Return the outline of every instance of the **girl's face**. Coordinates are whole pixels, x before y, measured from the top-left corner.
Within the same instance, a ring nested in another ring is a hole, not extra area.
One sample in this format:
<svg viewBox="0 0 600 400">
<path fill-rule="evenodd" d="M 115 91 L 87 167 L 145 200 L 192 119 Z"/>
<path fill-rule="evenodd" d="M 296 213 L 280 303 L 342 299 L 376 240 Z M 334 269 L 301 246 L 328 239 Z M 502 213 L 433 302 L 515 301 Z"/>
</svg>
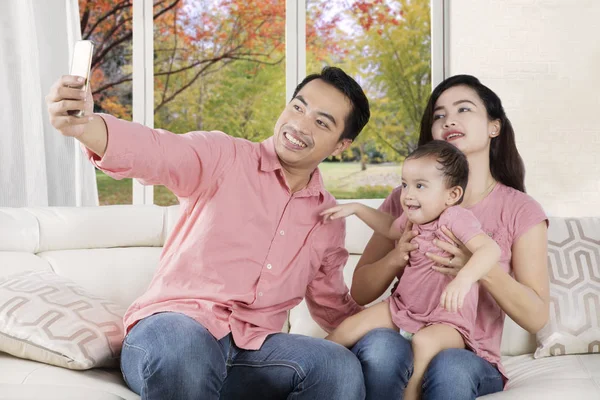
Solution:
<svg viewBox="0 0 600 400">
<path fill-rule="evenodd" d="M 432 137 L 436 140 L 443 140 L 451 143 L 468 156 L 475 153 L 482 152 L 489 155 L 489 148 L 491 139 L 500 133 L 500 121 L 490 121 L 484 104 L 475 91 L 467 86 L 459 85 L 450 88 L 443 92 L 435 103 L 432 130 Z"/>
<path fill-rule="evenodd" d="M 437 219 L 444 210 L 458 201 L 463 193 L 461 187 L 448 188 L 441 169 L 440 171 L 441 166 L 434 157 L 424 157 L 415 159 L 409 159 L 404 162 L 402 169 L 402 188 L 400 196 L 402 208 L 410 221 L 416 224 L 424 224 Z"/>
</svg>

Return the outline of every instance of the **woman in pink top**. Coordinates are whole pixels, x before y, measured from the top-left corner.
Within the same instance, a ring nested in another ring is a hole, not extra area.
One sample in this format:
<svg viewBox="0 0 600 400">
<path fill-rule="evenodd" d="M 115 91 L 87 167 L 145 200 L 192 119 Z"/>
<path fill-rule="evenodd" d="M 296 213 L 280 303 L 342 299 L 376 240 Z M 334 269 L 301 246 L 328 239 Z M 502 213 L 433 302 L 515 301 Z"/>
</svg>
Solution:
<svg viewBox="0 0 600 400">
<path fill-rule="evenodd" d="M 446 79 L 432 93 L 422 119 L 419 146 L 434 140 L 444 140 L 454 145 L 466 155 L 469 163 L 469 180 L 461 206 L 472 212 L 479 220 L 484 231 L 497 242 L 501 249 L 500 261 L 479 282 L 480 289 L 476 320 L 471 336 L 478 347 L 476 353 L 469 349 L 444 349 L 432 359 L 425 372 L 420 390 L 423 399 L 471 399 L 502 390 L 507 379 L 500 361 L 500 344 L 505 313 L 526 330 L 534 334 L 544 326 L 548 318 L 547 219 L 540 205 L 525 193 L 523 163 L 515 146 L 514 132 L 497 95 L 472 76 L 460 75 Z M 370 331 L 351 348 L 362 364 L 368 399 L 402 399 L 408 382 L 413 372 L 413 349 L 417 352 L 435 345 L 426 337 L 410 342 L 392 329 L 381 328 Z M 412 240 L 417 234 L 409 222 L 398 244 L 382 235 L 374 234 L 367 246 L 354 274 L 351 294 L 359 304 L 367 304 L 382 295 L 397 276 L 403 284 L 407 256 L 417 247 Z M 471 253 L 452 231 L 441 227 L 453 243 L 437 240 L 432 243 L 450 255 L 440 256 L 428 251 L 427 256 L 436 263 L 434 271 L 455 277 L 471 257 Z M 399 218 L 404 213 L 399 200 L 402 188 L 397 188 L 379 209 Z"/>
<path fill-rule="evenodd" d="M 500 261 L 500 249 L 497 243 L 483 231 L 479 222 L 472 212 L 460 206 L 468 180 L 469 169 L 467 159 L 461 151 L 445 141 L 436 140 L 419 147 L 405 159 L 402 171 L 402 186 L 400 201 L 404 212 L 397 218 L 359 203 L 350 203 L 330 208 L 322 213 L 326 219 L 335 219 L 355 214 L 378 233 L 392 240 L 400 239 L 409 220 L 420 234 L 413 240 L 418 242 L 419 248 L 411 252 L 402 280 L 390 298 L 346 319 L 326 338 L 350 348 L 369 331 L 379 328 L 390 328 L 398 331 L 406 339 L 418 343 L 424 340 L 432 344 L 426 348 L 414 348 L 414 370 L 405 392 L 405 399 L 417 399 L 423 374 L 432 358 L 444 349 L 466 347 L 477 353 L 478 347 L 472 334 L 475 323 L 479 288 L 476 282 L 484 276 Z M 430 251 L 447 258 L 450 254 L 432 245 L 432 240 L 438 238 L 447 241 L 447 237 L 441 230 L 442 225 L 448 226 L 473 254 L 469 261 L 454 279 L 431 269 L 435 263 L 425 255 Z"/>
</svg>

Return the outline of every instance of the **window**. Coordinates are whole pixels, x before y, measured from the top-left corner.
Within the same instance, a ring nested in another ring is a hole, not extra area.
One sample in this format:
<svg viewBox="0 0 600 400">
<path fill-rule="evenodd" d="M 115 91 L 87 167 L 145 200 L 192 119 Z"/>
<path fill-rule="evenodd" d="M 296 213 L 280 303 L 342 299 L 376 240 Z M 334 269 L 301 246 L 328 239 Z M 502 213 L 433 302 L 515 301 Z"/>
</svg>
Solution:
<svg viewBox="0 0 600 400">
<path fill-rule="evenodd" d="M 307 0 L 307 72 L 316 71 L 326 64 L 338 65 L 358 80 L 366 92 L 371 105 L 371 120 L 352 146 L 340 158 L 327 160 L 321 166 L 327 189 L 338 198 L 379 198 L 387 196 L 393 188 L 401 184 L 401 163 L 405 156 L 416 147 L 420 120 L 431 89 L 431 65 L 430 0 L 381 0 L 377 1 L 319 0 Z M 308 40 L 310 32 L 317 32 L 313 40 Z"/>
<path fill-rule="evenodd" d="M 221 130 L 231 135 L 255 141 L 263 140 L 272 134 L 273 126 L 286 101 L 285 92 L 290 83 L 286 81 L 285 47 L 286 3 L 279 0 L 266 0 L 258 3 L 239 0 L 155 0 L 152 8 L 154 52 L 154 126 L 180 133 L 196 130 Z M 429 0 L 297 0 L 300 7 L 305 4 L 305 10 L 295 8 L 290 14 L 306 13 L 306 36 L 288 31 L 288 46 L 306 41 L 306 68 L 308 74 L 319 71 L 324 65 L 338 65 L 359 81 L 369 96 L 372 112 L 371 121 L 354 144 L 342 157 L 326 160 L 321 166 L 327 188 L 338 198 L 385 197 L 400 181 L 401 161 L 416 145 L 419 123 L 431 86 L 431 9 Z M 131 120 L 132 96 L 132 2 L 128 0 L 79 0 L 83 37 L 92 39 L 97 44 L 92 82 L 97 109 Z M 98 172 L 100 204 L 132 203 L 132 180 L 115 181 Z M 177 200 L 165 187 L 155 186 L 153 203 L 161 205 L 176 204 Z M 304 15 L 286 15 L 299 21 L 304 21 Z"/>
<path fill-rule="evenodd" d="M 154 30 L 154 125 L 178 133 L 200 130 L 219 130 L 233 136 L 259 142 L 272 135 L 274 123 L 285 104 L 285 3 L 281 1 L 250 2 L 242 0 L 182 0 L 159 19 L 155 19 Z M 161 205 L 175 204 L 178 200 L 163 186 L 155 186 L 154 203 Z M 155 14 L 161 5 L 155 5 Z"/>
<path fill-rule="evenodd" d="M 82 38 L 93 41 L 95 45 L 92 66 L 91 82 L 95 106 L 95 112 L 104 112 L 126 120 L 131 120 L 132 110 L 132 11 L 130 1 L 118 1 L 102 0 L 98 1 L 84 0 L 79 0 L 80 17 Z M 130 178 L 118 181 L 111 178 L 100 171 L 96 170 L 99 200 L 100 205 L 119 204 L 132 204 L 132 182 Z"/>
</svg>

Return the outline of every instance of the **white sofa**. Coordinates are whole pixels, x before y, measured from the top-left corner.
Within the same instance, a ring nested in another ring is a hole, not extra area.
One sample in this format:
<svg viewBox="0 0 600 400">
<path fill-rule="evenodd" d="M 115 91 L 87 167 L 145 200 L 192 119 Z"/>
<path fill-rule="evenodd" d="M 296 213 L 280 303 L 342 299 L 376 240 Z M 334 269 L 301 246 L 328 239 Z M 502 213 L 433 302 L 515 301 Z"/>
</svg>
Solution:
<svg viewBox="0 0 600 400">
<path fill-rule="evenodd" d="M 126 306 L 145 290 L 157 265 L 162 246 L 178 215 L 178 207 L 138 206 L 106 206 L 93 208 L 0 208 L 0 277 L 28 270 L 47 269 L 72 279 L 93 293 Z M 532 354 L 535 349 L 535 338 L 506 318 L 502 347 L 503 360 L 511 379 L 508 391 L 483 397 L 487 400 L 504 399 L 532 400 L 571 399 L 600 399 L 600 354 L 552 357 L 534 360 Z M 0 352 L 0 399 L 81 399 L 92 400 L 139 399 L 123 382 L 119 369 L 95 369 L 84 371 L 75 371 L 17 358 Z M 351 218 L 348 222 L 346 243 L 351 255 L 345 270 L 346 280 L 350 283 L 353 270 L 371 234 L 370 230 L 359 221 Z M 290 311 L 289 328 L 291 332 L 318 336 L 324 334 L 311 319 L 303 303 Z M 379 206 L 380 200 L 366 200 L 370 206 Z"/>
</svg>

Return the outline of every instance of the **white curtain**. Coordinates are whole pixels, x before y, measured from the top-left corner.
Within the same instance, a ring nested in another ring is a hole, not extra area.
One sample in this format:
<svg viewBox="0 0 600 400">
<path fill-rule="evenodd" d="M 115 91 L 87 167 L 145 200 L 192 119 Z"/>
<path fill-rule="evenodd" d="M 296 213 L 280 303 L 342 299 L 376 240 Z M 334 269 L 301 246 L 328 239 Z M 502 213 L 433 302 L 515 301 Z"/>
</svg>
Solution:
<svg viewBox="0 0 600 400">
<path fill-rule="evenodd" d="M 44 99 L 53 83 L 62 75 L 68 74 L 70 65 L 70 54 L 74 41 L 81 37 L 77 0 L 0 0 L 0 190 L 0 206 L 18 207 L 29 206 L 80 206 L 99 205 L 94 168 L 83 156 L 75 139 L 64 137 L 50 125 Z"/>
</svg>

